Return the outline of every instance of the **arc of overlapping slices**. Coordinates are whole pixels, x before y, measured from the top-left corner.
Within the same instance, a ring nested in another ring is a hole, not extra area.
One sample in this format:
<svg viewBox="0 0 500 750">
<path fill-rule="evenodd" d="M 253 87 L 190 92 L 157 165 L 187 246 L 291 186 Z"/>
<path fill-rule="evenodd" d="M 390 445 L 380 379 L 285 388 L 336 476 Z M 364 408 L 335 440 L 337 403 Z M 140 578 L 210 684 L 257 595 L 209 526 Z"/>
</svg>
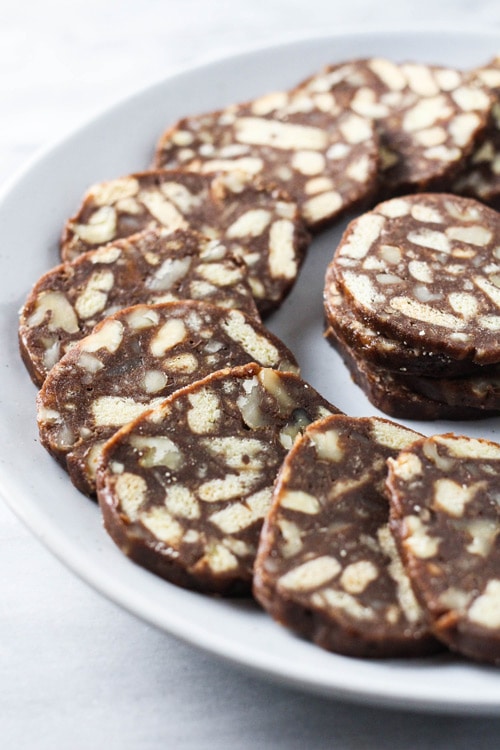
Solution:
<svg viewBox="0 0 500 750">
<path fill-rule="evenodd" d="M 423 654 L 436 650 L 437 640 L 473 659 L 496 661 L 500 658 L 499 581 L 496 545 L 499 446 L 461 437 L 424 438 L 387 420 L 348 418 L 299 377 L 295 357 L 259 320 L 280 306 L 295 284 L 311 237 L 346 214 L 391 197 L 350 224 L 327 272 L 325 286 L 327 333 L 370 400 L 389 415 L 424 419 L 466 419 L 498 413 L 500 401 L 498 218 L 483 205 L 450 193 L 463 192 L 495 205 L 498 198 L 498 60 L 472 71 L 370 58 L 328 66 L 291 88 L 205 114 L 190 115 L 168 127 L 158 142 L 153 169 L 93 185 L 64 229 L 61 242 L 62 263 L 34 286 L 21 314 L 19 334 L 23 359 L 39 391 L 38 416 L 42 444 L 65 466 L 77 488 L 92 496 L 97 490 L 106 528 L 120 548 L 138 563 L 178 585 L 224 595 L 253 593 L 274 618 L 327 649 L 349 654 L 375 656 Z M 436 591 L 428 581 L 428 563 L 441 564 L 443 590 Z M 461 484 L 450 478 L 458 463 L 466 474 Z M 418 504 L 408 486 L 410 480 L 419 486 Z M 455 556 L 447 554 L 450 538 L 457 539 Z M 470 569 L 462 582 L 457 575 L 466 563 Z"/>
</svg>

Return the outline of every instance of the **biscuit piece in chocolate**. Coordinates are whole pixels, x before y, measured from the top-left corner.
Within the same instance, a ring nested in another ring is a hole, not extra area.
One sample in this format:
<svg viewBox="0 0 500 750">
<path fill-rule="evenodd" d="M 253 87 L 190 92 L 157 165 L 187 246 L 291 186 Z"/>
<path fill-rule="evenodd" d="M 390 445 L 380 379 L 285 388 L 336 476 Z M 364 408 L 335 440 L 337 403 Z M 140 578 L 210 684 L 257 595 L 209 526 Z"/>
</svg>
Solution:
<svg viewBox="0 0 500 750">
<path fill-rule="evenodd" d="M 48 451 L 64 465 L 77 488 L 91 496 L 95 491 L 95 469 L 104 443 L 117 429 L 164 399 L 178 389 L 221 368 L 255 362 L 267 366 L 298 372 L 298 366 L 291 352 L 259 322 L 237 310 L 228 310 L 203 302 L 186 301 L 152 305 L 142 305 L 126 308 L 98 324 L 92 333 L 75 344 L 50 371 L 38 395 L 38 420 L 41 442 Z"/>
<path fill-rule="evenodd" d="M 473 75 L 449 68 L 413 63 L 398 64 L 385 58 L 369 58 L 330 66 L 298 86 L 309 93 L 331 94 L 336 100 L 346 86 L 356 92 L 350 103 L 351 110 L 361 116 L 374 119 L 378 128 L 381 145 L 381 191 L 390 194 L 429 189 L 449 189 L 451 178 L 461 166 L 486 127 L 492 103 L 492 96 Z"/>
<path fill-rule="evenodd" d="M 247 280 L 246 266 L 231 257 L 224 245 L 189 230 L 179 230 L 171 234 L 164 234 L 160 229 L 150 229 L 126 239 L 118 240 L 94 251 L 88 251 L 71 262 L 65 263 L 46 273 L 34 286 L 20 314 L 19 335 L 21 354 L 35 384 L 41 385 L 50 369 L 76 341 L 89 334 L 99 321 L 122 308 L 137 304 L 152 304 L 183 299 L 198 299 L 224 307 L 240 309 L 258 319 L 258 313 Z"/>
<path fill-rule="evenodd" d="M 500 223 L 496 211 L 474 200 L 446 194 L 420 194 L 398 198 L 379 204 L 373 211 L 363 214 L 349 225 L 334 256 L 333 264 L 335 277 L 344 295 L 358 315 L 376 330 L 409 347 L 418 347 L 459 360 L 468 360 L 480 365 L 500 362 Z"/>
<path fill-rule="evenodd" d="M 462 170 L 453 183 L 452 192 L 472 197 L 482 201 L 496 209 L 500 209 L 500 57 L 496 57 L 483 67 L 476 68 L 473 72 L 494 97 L 489 124 L 478 145 L 468 158 Z"/>
<path fill-rule="evenodd" d="M 437 420 L 476 420 L 498 415 L 498 409 L 492 409 L 482 405 L 471 406 L 464 397 L 460 389 L 454 391 L 455 398 L 449 402 L 434 399 L 425 394 L 423 386 L 418 390 L 411 378 L 375 365 L 358 356 L 347 344 L 330 329 L 329 334 L 329 341 L 338 351 L 350 373 L 353 380 L 364 392 L 369 401 L 378 409 L 388 415 L 399 419 L 422 420 L 430 421 Z"/>
<path fill-rule="evenodd" d="M 476 660 L 500 663 L 500 463 L 500 445 L 488 441 L 447 434 L 421 439 L 389 461 L 388 489 L 391 506 L 391 526 L 416 594 L 429 614 L 431 627 L 436 636 L 452 649 Z"/>
<path fill-rule="evenodd" d="M 106 529 L 120 548 L 136 562 L 176 584 L 205 592 L 232 595 L 250 593 L 254 560 L 262 522 L 270 503 L 273 485 L 282 460 L 297 436 L 311 421 L 338 411 L 296 375 L 251 365 L 245 367 L 222 370 L 177 392 L 155 409 L 119 431 L 105 446 L 97 480 L 98 496 Z"/>
<path fill-rule="evenodd" d="M 260 311 L 265 314 L 278 306 L 294 284 L 310 239 L 299 216 L 296 204 L 278 188 L 265 185 L 254 177 L 241 173 L 218 175 L 159 170 L 140 173 L 95 185 L 89 189 L 79 210 L 67 223 L 61 242 L 62 260 L 70 260 L 85 251 L 154 226 L 161 226 L 166 232 L 189 228 L 223 243 L 230 253 L 244 262 L 248 270 L 248 280 Z"/>
<path fill-rule="evenodd" d="M 315 90 L 277 91 L 248 102 L 229 106 L 219 111 L 184 118 L 166 131 L 159 141 L 155 161 L 156 167 L 183 168 L 195 172 L 244 170 L 250 174 L 281 186 L 298 202 L 302 217 L 312 230 L 329 223 L 341 213 L 371 199 L 377 185 L 378 163 L 378 141 L 373 122 L 352 110 L 351 103 L 356 91 L 356 83 L 342 80 L 342 85 L 332 91 Z"/>
<path fill-rule="evenodd" d="M 389 506 L 384 491 L 387 458 L 393 456 L 416 440 L 419 434 L 384 419 L 331 416 L 309 426 L 285 458 L 274 492 L 272 505 L 264 523 L 255 565 L 254 592 L 256 597 L 273 618 L 324 648 L 347 655 L 377 657 L 419 655 L 436 649 L 437 644 L 428 631 L 423 611 L 415 598 L 388 526 Z"/>
</svg>

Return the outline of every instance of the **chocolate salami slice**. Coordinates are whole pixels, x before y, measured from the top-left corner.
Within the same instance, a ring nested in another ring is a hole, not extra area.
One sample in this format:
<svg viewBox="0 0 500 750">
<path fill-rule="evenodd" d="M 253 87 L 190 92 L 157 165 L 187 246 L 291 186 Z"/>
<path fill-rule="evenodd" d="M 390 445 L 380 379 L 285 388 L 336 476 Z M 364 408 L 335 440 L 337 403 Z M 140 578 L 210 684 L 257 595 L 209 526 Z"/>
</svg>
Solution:
<svg viewBox="0 0 500 750">
<path fill-rule="evenodd" d="M 476 660 L 500 663 L 500 487 L 500 446 L 489 441 L 448 434 L 421 439 L 389 461 L 388 489 L 391 505 L 391 528 L 395 536 L 416 594 L 431 618 L 431 627 L 436 636 L 452 649 Z"/>
<path fill-rule="evenodd" d="M 349 655 L 375 657 L 420 655 L 436 649 L 436 641 L 430 636 L 423 611 L 415 598 L 388 526 L 389 508 L 384 492 L 387 458 L 393 456 L 416 440 L 419 434 L 383 419 L 331 416 L 309 426 L 285 458 L 274 492 L 272 505 L 264 523 L 255 565 L 254 595 L 274 619 L 326 649 Z"/>
<path fill-rule="evenodd" d="M 380 57 L 357 60 L 328 67 L 299 85 L 299 89 L 312 93 L 332 94 L 335 100 L 346 86 L 356 91 L 350 105 L 351 109 L 360 116 L 374 119 L 378 128 L 381 145 L 381 191 L 390 194 L 429 189 L 449 189 L 450 180 L 459 169 L 486 127 L 493 100 L 489 92 L 473 75 L 449 68 L 412 63 L 398 64 L 390 60 Z"/>
<path fill-rule="evenodd" d="M 200 172 L 241 170 L 281 186 L 298 202 L 302 217 L 312 230 L 328 224 L 341 213 L 371 199 L 377 185 L 378 161 L 378 140 L 372 120 L 359 115 L 350 106 L 356 90 L 355 84 L 344 81 L 333 93 L 321 90 L 277 91 L 248 102 L 229 106 L 222 110 L 185 118 L 168 129 L 160 139 L 154 165 L 165 168 L 180 168 Z"/>
<path fill-rule="evenodd" d="M 489 124 L 479 143 L 467 160 L 462 170 L 453 183 L 452 192 L 461 194 L 475 198 L 484 202 L 497 210 L 500 209 L 500 57 L 496 57 L 483 67 L 476 68 L 473 72 L 494 97 Z"/>
<path fill-rule="evenodd" d="M 166 232 L 189 228 L 216 240 L 220 240 L 234 256 L 241 259 L 248 269 L 248 280 L 260 311 L 266 313 L 278 306 L 294 284 L 310 239 L 299 217 L 296 204 L 278 188 L 266 186 L 253 177 L 242 173 L 225 175 L 201 174 L 159 170 L 140 173 L 95 185 L 88 191 L 78 212 L 67 222 L 61 242 L 62 260 L 70 260 L 85 251 L 154 226 L 161 226 Z"/>
<path fill-rule="evenodd" d="M 374 365 L 359 357 L 353 351 L 343 340 L 330 329 L 329 340 L 339 353 L 350 373 L 353 380 L 364 392 L 369 401 L 378 409 L 388 415 L 399 419 L 422 420 L 430 421 L 437 420 L 476 420 L 498 415 L 498 409 L 483 405 L 472 406 L 464 399 L 460 390 L 454 392 L 455 398 L 448 402 L 430 398 L 425 392 L 423 386 L 419 389 L 415 388 L 411 378 Z"/>
<path fill-rule="evenodd" d="M 334 256 L 333 264 L 335 277 L 349 303 L 373 328 L 410 347 L 416 346 L 459 360 L 467 360 L 481 365 L 500 362 L 500 223 L 496 212 L 474 200 L 446 194 L 421 194 L 397 198 L 380 204 L 372 211 L 364 214 L 349 225 Z"/>
<path fill-rule="evenodd" d="M 263 365 L 297 372 L 298 368 L 292 353 L 259 322 L 238 310 L 226 310 L 204 302 L 186 301 L 152 305 L 139 305 L 125 309 L 99 323 L 91 334 L 77 342 L 50 371 L 38 395 L 38 420 L 41 442 L 48 451 L 65 466 L 75 487 L 91 496 L 95 491 L 95 469 L 103 444 L 120 427 L 182 387 L 221 368 L 255 362 Z"/>
<path fill-rule="evenodd" d="M 338 411 L 296 375 L 251 365 L 220 371 L 177 392 L 155 409 L 119 431 L 105 446 L 97 477 L 98 497 L 107 531 L 119 547 L 132 559 L 173 583 L 200 591 L 230 595 L 250 593 L 254 561 L 260 529 L 271 500 L 272 488 L 281 462 L 297 436 L 311 421 Z"/>
<path fill-rule="evenodd" d="M 397 374 L 409 374 L 431 378 L 450 377 L 469 375 L 483 375 L 490 372 L 497 373 L 496 364 L 490 367 L 478 365 L 471 361 L 454 359 L 446 355 L 421 346 L 410 346 L 405 342 L 390 338 L 371 327 L 356 311 L 342 292 L 336 279 L 334 264 L 328 266 L 325 278 L 324 303 L 326 327 L 325 336 L 335 347 L 338 337 L 347 344 L 356 357 L 366 361 L 369 366 L 381 367 Z M 391 251 L 386 247 L 385 254 L 394 253 L 394 258 L 400 257 L 401 251 L 395 247 Z"/>
<path fill-rule="evenodd" d="M 258 313 L 248 284 L 246 266 L 231 257 L 224 245 L 189 230 L 179 230 L 167 235 L 158 229 L 148 229 L 127 239 L 118 240 L 94 251 L 88 251 L 71 262 L 65 263 L 46 273 L 34 286 L 20 314 L 19 335 L 21 354 L 35 384 L 41 385 L 50 369 L 76 341 L 89 334 L 99 321 L 122 308 L 137 304 L 150 304 L 183 299 L 199 299 L 227 308 L 240 309 L 258 319 Z"/>
</svg>

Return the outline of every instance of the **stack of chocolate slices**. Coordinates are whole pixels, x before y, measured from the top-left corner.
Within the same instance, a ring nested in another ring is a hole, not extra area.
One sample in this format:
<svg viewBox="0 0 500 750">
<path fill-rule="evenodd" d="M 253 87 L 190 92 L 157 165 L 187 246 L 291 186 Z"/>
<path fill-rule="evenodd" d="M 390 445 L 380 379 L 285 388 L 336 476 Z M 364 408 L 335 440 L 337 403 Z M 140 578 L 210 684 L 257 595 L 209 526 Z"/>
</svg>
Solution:
<svg viewBox="0 0 500 750">
<path fill-rule="evenodd" d="M 349 224 L 327 270 L 325 290 L 326 336 L 341 354 L 354 379 L 377 408 L 395 417 L 414 419 L 471 419 L 498 413 L 500 406 L 500 218 L 497 212 L 472 199 L 437 193 L 399 197 L 383 202 Z"/>
</svg>

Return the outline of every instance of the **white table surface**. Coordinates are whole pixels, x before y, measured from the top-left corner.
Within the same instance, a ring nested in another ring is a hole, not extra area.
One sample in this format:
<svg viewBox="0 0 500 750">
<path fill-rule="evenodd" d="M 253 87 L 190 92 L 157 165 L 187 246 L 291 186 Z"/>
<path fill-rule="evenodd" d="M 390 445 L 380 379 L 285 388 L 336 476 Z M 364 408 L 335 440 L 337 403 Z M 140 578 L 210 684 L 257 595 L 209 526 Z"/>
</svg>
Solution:
<svg viewBox="0 0 500 750">
<path fill-rule="evenodd" d="M 360 706 L 304 694 L 248 675 L 135 619 L 105 600 L 64 568 L 21 524 L 0 501 L 0 749 L 122 750 L 260 748 L 406 749 L 443 748 L 484 750 L 500 746 L 500 719 L 436 716 Z M 0 183 L 10 177 L 38 148 L 62 135 L 109 104 L 180 69 L 248 49 L 314 34 L 343 31 L 429 28 L 500 29 L 500 3 L 496 0 L 390 0 L 378 4 L 368 0 L 254 0 L 250 2 L 217 0 L 0 0 Z"/>
</svg>

